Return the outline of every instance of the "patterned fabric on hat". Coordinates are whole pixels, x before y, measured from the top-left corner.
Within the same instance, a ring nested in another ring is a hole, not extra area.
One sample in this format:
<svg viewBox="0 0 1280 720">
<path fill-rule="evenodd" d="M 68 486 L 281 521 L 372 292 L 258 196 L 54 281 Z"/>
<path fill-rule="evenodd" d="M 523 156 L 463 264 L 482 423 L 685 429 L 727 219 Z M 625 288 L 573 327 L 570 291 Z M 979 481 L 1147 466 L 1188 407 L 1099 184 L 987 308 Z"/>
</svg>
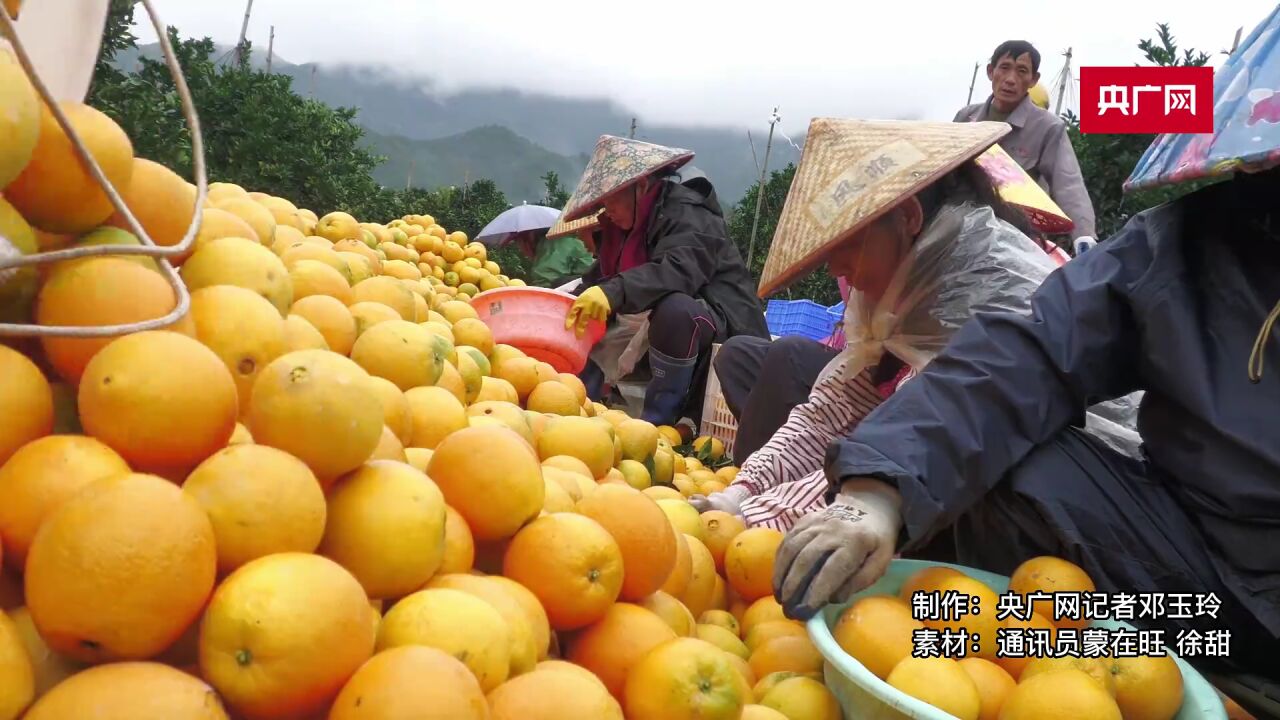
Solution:
<svg viewBox="0 0 1280 720">
<path fill-rule="evenodd" d="M 686 163 L 695 156 L 692 151 L 658 145 L 626 138 L 604 135 L 598 141 L 592 156 L 577 187 L 565 208 L 562 218 L 566 223 L 582 218 L 600 209 L 600 204 L 606 197 L 659 170 L 677 167 Z"/>
<path fill-rule="evenodd" d="M 1012 130 L 1008 124 L 992 122 L 958 123 L 850 120 L 817 118 L 810 125 L 803 154 L 777 226 L 762 276 L 759 293 L 762 298 L 798 279 L 805 272 L 813 268 L 836 245 L 905 199 L 913 195 L 987 149 Z"/>
<path fill-rule="evenodd" d="M 1019 208 L 1027 216 L 1033 227 L 1044 233 L 1067 233 L 1075 225 L 1043 189 L 998 143 L 975 158 L 975 162 L 992 181 L 997 191 L 1004 201 Z"/>
<path fill-rule="evenodd" d="M 1248 37 L 1214 74 L 1214 134 L 1168 134 L 1159 136 L 1142 156 L 1123 187 L 1127 192 L 1187 181 L 1230 175 L 1237 171 L 1261 171 L 1280 165 L 1280 9 L 1280 5 Z"/>
</svg>

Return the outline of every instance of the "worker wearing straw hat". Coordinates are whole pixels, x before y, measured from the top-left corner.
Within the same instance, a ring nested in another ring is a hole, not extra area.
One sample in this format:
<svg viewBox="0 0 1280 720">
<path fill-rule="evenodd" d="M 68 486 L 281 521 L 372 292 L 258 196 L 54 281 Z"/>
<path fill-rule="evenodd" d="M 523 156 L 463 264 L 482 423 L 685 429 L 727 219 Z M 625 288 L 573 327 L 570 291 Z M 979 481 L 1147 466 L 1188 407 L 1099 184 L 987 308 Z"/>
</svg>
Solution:
<svg viewBox="0 0 1280 720">
<path fill-rule="evenodd" d="M 895 552 L 926 554 L 1004 574 L 1034 555 L 1058 555 L 1083 566 L 1102 592 L 1215 594 L 1215 614 L 1189 619 L 1170 616 L 1142 623 L 1164 629 L 1170 643 L 1181 633 L 1229 630 L 1229 658 L 1216 659 L 1280 681 L 1280 628 L 1280 386 L 1280 371 L 1265 362 L 1280 355 L 1280 108 L 1280 12 L 1277 7 L 1215 74 L 1215 135 L 1161 135 L 1144 155 L 1126 186 L 1131 191 L 1187 180 L 1226 179 L 1134 216 L 1118 234 L 1053 273 L 1032 297 L 1030 314 L 986 313 L 966 324 L 933 363 L 827 451 L 828 509 L 802 519 L 785 539 L 777 556 L 775 587 L 791 617 L 803 617 L 876 581 Z M 1143 459 L 1125 458 L 1072 427 L 1089 401 L 1145 390 L 1139 412 Z"/>
<path fill-rule="evenodd" d="M 987 67 L 987 75 L 992 84 L 992 94 L 986 101 L 964 107 L 955 117 L 955 122 L 1000 121 L 1009 123 L 1014 130 L 1001 142 L 1003 146 L 1032 178 L 1042 185 L 1073 222 L 1071 234 L 1077 245 L 1090 245 L 1095 231 L 1095 214 L 1064 121 L 1047 111 L 1047 93 L 1042 94 L 1045 106 L 1038 106 L 1034 96 L 1044 91 L 1039 85 L 1040 53 L 1031 43 L 1019 40 L 1002 42 L 995 50 Z"/>
<path fill-rule="evenodd" d="M 620 375 L 618 357 L 635 351 L 635 340 L 647 345 L 647 358 L 653 376 L 645 391 L 643 419 L 660 425 L 679 422 L 697 377 L 709 366 L 705 361 L 712 343 L 740 334 L 767 337 L 767 328 L 751 276 L 731 239 L 711 183 L 703 175 L 684 166 L 693 158 L 693 152 L 607 135 L 600 138 L 582 178 L 562 216 L 567 223 L 600 212 L 595 265 L 583 276 L 582 291 L 566 317 L 566 327 L 582 333 L 590 319 L 630 318 L 647 313 L 646 324 L 616 322 L 595 350 L 585 373 L 591 391 L 599 387 L 601 376 L 615 381 Z M 632 334 L 631 341 L 614 336 Z"/>
<path fill-rule="evenodd" d="M 821 371 L 805 403 L 794 409 L 774 435 L 744 463 L 735 481 L 721 493 L 691 499 L 699 510 L 719 510 L 742 516 L 748 524 L 784 530 L 805 514 L 822 507 L 827 484 L 821 470 L 826 449 L 927 363 L 953 332 L 979 310 L 1026 311 L 1029 295 L 1058 264 L 1028 234 L 1033 226 L 1067 222 L 1044 194 L 994 142 L 1009 130 L 1002 122 L 971 125 L 815 120 L 765 268 L 762 294 L 781 288 L 823 261 L 852 287 L 846 305 L 847 347 Z M 786 369 L 774 368 L 767 375 L 786 373 Z"/>
</svg>

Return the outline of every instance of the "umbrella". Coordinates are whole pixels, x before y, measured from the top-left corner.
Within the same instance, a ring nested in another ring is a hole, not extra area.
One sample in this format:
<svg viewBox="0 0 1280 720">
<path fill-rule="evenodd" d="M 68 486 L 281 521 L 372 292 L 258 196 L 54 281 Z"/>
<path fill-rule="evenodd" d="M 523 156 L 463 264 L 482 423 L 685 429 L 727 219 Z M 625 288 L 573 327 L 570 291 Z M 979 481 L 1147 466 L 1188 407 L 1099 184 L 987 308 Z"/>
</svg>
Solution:
<svg viewBox="0 0 1280 720">
<path fill-rule="evenodd" d="M 509 240 L 511 234 L 529 231 L 545 230 L 553 226 L 561 213 L 559 209 L 538 205 L 521 204 L 505 211 L 496 217 L 477 235 L 476 240 L 488 244 L 501 244 Z"/>
</svg>

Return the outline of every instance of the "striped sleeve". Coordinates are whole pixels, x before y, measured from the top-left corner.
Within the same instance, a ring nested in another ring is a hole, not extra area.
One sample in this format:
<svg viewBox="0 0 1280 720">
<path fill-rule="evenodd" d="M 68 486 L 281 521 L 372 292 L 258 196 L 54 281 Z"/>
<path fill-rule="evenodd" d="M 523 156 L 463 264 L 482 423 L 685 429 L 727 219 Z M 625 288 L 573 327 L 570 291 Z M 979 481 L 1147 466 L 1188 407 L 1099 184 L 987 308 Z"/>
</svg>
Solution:
<svg viewBox="0 0 1280 720">
<path fill-rule="evenodd" d="M 814 386 L 807 402 L 793 409 L 787 421 L 762 448 L 751 455 L 744 464 L 737 478 L 728 490 L 739 502 L 784 484 L 799 480 L 821 469 L 827 445 L 836 438 L 844 435 L 881 402 L 880 395 L 872 381 L 871 368 L 850 380 L 844 380 L 841 367 Z"/>
</svg>

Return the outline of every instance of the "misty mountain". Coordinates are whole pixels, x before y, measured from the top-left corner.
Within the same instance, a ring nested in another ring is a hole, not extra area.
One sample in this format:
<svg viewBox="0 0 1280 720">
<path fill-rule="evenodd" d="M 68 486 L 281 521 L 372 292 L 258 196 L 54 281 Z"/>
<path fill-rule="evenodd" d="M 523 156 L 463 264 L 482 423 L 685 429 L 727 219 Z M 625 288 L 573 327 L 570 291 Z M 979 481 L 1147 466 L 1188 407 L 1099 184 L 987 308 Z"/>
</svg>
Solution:
<svg viewBox="0 0 1280 720">
<path fill-rule="evenodd" d="M 757 179 L 759 173 L 745 129 L 722 127 L 689 127 L 649 125 L 643 116 L 606 99 L 579 99 L 523 92 L 513 89 L 472 89 L 448 94 L 436 92 L 429 77 L 410 79 L 377 67 L 294 64 L 273 56 L 271 71 L 291 76 L 295 91 L 331 105 L 358 109 L 357 121 L 368 130 L 368 147 L 388 159 L 374 174 L 383 185 L 402 188 L 409 179 L 417 186 L 456 185 L 482 177 L 494 180 L 512 202 L 536 201 L 542 197 L 542 174 L 554 169 L 564 185 L 573 188 L 600 134 L 628 135 L 633 116 L 637 122 L 636 139 L 694 150 L 694 163 L 711 178 L 725 203 L 736 202 Z M 799 159 L 799 152 L 776 135 L 768 166 L 777 170 Z M 767 126 L 751 131 L 762 162 Z M 121 53 L 116 64 L 130 70 L 137 62 L 137 53 Z M 251 58 L 254 67 L 265 68 L 265 54 L 255 52 Z M 158 57 L 156 45 L 141 47 L 143 56 Z M 219 48 L 230 62 L 230 48 Z"/>
</svg>

